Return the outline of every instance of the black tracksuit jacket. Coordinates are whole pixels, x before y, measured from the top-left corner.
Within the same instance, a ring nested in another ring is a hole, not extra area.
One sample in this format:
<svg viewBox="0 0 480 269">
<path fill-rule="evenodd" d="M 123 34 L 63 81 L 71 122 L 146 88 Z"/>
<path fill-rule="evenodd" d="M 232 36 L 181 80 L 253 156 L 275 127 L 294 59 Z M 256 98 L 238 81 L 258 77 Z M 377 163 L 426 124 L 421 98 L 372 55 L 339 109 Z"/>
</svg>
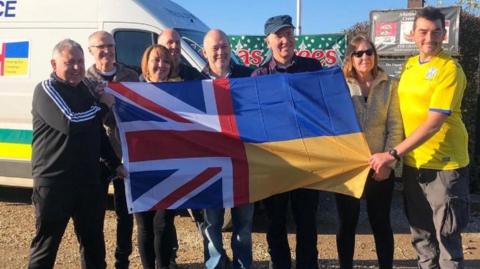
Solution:
<svg viewBox="0 0 480 269">
<path fill-rule="evenodd" d="M 102 125 L 102 118 L 108 110 L 107 105 L 97 103 L 86 85 L 82 82 L 74 87 L 57 78 L 53 73 L 51 78 L 40 83 L 35 88 L 32 105 L 33 125 L 32 158 L 32 173 L 35 186 L 48 186 L 54 184 L 100 184 L 100 169 L 99 162 L 101 156 L 106 161 L 111 169 L 115 169 L 120 163 L 112 149 Z"/>
</svg>

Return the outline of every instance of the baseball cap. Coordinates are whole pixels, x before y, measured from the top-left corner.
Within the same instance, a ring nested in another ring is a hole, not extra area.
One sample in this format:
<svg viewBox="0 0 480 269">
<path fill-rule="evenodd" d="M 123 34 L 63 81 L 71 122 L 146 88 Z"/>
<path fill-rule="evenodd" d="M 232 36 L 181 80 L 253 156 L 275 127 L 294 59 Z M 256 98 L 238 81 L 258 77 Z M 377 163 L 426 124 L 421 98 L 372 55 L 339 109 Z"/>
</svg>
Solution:
<svg viewBox="0 0 480 269">
<path fill-rule="evenodd" d="M 274 33 L 281 29 L 285 27 L 289 27 L 294 28 L 293 24 L 292 23 L 292 18 L 288 15 L 278 15 L 280 16 L 275 16 L 268 19 L 266 20 L 264 28 L 265 36 L 267 36 L 272 33 Z"/>
</svg>

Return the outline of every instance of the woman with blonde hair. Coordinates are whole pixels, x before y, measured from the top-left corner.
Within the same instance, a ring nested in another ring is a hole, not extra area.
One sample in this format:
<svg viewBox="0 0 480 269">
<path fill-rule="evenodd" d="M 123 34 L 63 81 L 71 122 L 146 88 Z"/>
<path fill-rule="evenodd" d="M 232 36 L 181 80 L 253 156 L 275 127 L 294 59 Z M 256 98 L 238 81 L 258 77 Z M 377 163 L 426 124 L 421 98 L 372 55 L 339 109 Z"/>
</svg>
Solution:
<svg viewBox="0 0 480 269">
<path fill-rule="evenodd" d="M 366 36 L 356 35 L 350 42 L 347 49 L 347 55 L 343 70 L 355 108 L 356 113 L 370 149 L 371 153 L 384 152 L 401 142 L 403 138 L 403 129 L 398 100 L 397 89 L 398 82 L 390 78 L 378 65 L 378 55 L 372 42 Z M 390 222 L 390 209 L 393 191 L 394 179 L 391 167 L 382 170 L 377 174 L 371 172 L 366 183 L 363 197 L 366 201 L 368 216 L 372 229 L 375 241 L 377 255 L 380 269 L 391 269 L 393 262 L 393 234 Z M 360 209 L 360 199 L 336 193 L 336 201 L 339 219 L 339 228 L 337 232 L 337 247 L 341 269 L 350 269 L 353 265 L 353 257 L 355 245 L 355 235 Z"/>
<path fill-rule="evenodd" d="M 172 71 L 172 57 L 169 52 L 167 48 L 163 46 L 158 44 L 154 44 L 146 48 L 143 54 L 141 62 L 141 69 L 142 73 L 141 80 L 154 83 L 161 82 L 171 81 L 170 78 Z"/>
<path fill-rule="evenodd" d="M 134 214 L 137 225 L 137 237 L 140 257 L 144 269 L 170 268 L 174 268 L 174 253 L 173 249 L 176 241 L 174 222 L 175 210 L 158 209 L 157 210 L 138 213 Z M 167 48 L 161 45 L 155 44 L 146 48 L 141 61 L 141 66 L 142 74 L 139 81 L 154 83 L 170 81 L 172 61 L 171 56 Z"/>
</svg>

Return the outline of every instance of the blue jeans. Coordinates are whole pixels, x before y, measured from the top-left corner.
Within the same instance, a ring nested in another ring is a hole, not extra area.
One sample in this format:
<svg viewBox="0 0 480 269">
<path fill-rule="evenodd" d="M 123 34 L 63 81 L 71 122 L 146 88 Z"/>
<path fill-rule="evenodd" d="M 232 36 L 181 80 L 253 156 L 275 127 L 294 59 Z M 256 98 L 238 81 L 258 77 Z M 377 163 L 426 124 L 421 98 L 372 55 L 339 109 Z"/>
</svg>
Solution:
<svg viewBox="0 0 480 269">
<path fill-rule="evenodd" d="M 233 231 L 231 241 L 231 246 L 233 254 L 233 269 L 247 269 L 251 267 L 252 263 L 252 241 L 251 237 L 254 208 L 253 204 L 249 204 L 244 206 L 233 208 L 231 209 L 233 226 Z M 223 269 L 228 260 L 223 246 L 222 235 L 222 228 L 224 221 L 224 209 L 204 209 L 204 234 L 207 242 L 208 256 L 205 261 L 205 268 L 210 269 Z"/>
</svg>

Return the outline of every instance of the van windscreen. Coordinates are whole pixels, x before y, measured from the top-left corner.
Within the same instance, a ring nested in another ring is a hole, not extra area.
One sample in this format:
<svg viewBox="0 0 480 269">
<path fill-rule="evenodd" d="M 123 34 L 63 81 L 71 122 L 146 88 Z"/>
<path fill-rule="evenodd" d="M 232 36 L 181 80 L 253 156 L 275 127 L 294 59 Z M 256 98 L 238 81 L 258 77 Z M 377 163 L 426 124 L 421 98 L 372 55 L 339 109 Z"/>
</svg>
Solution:
<svg viewBox="0 0 480 269">
<path fill-rule="evenodd" d="M 140 62 L 143 54 L 146 48 L 151 45 L 156 43 L 158 38 L 158 34 L 152 32 L 139 30 L 132 30 L 119 30 L 114 33 L 114 37 L 116 45 L 116 61 L 125 65 L 133 69 L 139 73 L 141 73 L 140 66 Z"/>
<path fill-rule="evenodd" d="M 202 47 L 203 49 L 203 39 L 206 33 L 206 32 L 197 31 L 189 29 L 185 29 L 177 28 L 177 32 L 179 33 L 181 37 L 193 50 L 197 52 L 197 54 L 203 58 Z"/>
</svg>

